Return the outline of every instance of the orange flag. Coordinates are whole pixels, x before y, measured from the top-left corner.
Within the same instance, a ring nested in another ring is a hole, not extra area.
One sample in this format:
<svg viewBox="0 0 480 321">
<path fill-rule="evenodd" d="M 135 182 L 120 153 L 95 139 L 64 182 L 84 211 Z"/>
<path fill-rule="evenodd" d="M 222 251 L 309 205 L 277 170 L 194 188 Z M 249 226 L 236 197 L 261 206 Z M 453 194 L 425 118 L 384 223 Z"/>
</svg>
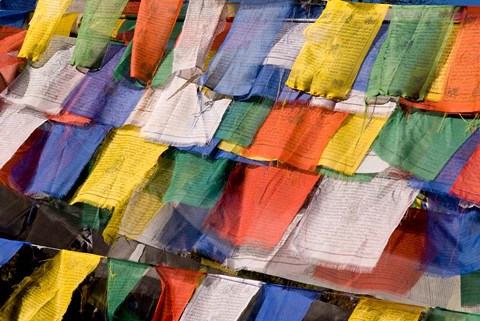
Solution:
<svg viewBox="0 0 480 321">
<path fill-rule="evenodd" d="M 426 211 L 410 209 L 404 219 L 391 236 L 380 259 L 371 273 L 356 273 L 351 271 L 332 269 L 324 267 L 317 267 L 314 276 L 340 286 L 361 290 L 369 290 L 403 294 L 407 293 L 417 282 L 424 273 L 420 267 L 425 238 L 425 232 L 427 221 L 427 215 Z"/>
<path fill-rule="evenodd" d="M 198 272 L 162 266 L 157 266 L 156 269 L 161 281 L 162 290 L 155 313 L 154 317 L 152 321 L 175 321 L 179 320 L 184 309 L 188 303 L 197 285 L 205 274 Z"/>
<path fill-rule="evenodd" d="M 152 79 L 160 62 L 181 9 L 183 0 L 141 0 L 136 26 L 132 51 L 131 72 L 132 77 L 148 82 Z"/>
<path fill-rule="evenodd" d="M 467 162 L 454 183 L 450 191 L 453 194 L 459 197 L 459 198 L 473 202 L 480 205 L 480 146 L 477 146 L 476 150 Z"/>
<path fill-rule="evenodd" d="M 207 227 L 221 238 L 237 246 L 242 245 L 253 245 L 272 250 L 280 240 L 289 225 L 296 215 L 320 176 L 293 170 L 269 166 L 254 167 L 239 164 L 231 173 L 225 190 L 221 198 L 212 211 L 206 222 Z"/>
<path fill-rule="evenodd" d="M 348 115 L 348 113 L 336 112 L 323 108 L 315 107 L 293 103 L 287 103 L 284 107 L 282 102 L 277 102 L 265 122 L 259 130 L 251 146 L 243 151 L 242 156 L 249 158 L 261 158 L 275 160 L 292 165 L 300 169 L 311 171 L 315 170 L 323 151 L 327 145 L 331 136 L 339 129 L 342 123 Z"/>
</svg>

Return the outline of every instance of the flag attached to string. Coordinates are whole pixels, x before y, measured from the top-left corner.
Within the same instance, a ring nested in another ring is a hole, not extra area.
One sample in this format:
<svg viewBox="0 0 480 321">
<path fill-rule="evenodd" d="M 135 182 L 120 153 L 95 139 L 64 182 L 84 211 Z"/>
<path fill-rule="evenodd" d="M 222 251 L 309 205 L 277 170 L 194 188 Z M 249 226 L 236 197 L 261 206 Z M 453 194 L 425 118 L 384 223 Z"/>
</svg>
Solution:
<svg viewBox="0 0 480 321">
<path fill-rule="evenodd" d="M 32 275 L 27 277 L 22 281 L 2 307 L 0 309 L 0 320 L 42 321 L 47 320 L 60 321 L 67 310 L 71 300 L 72 293 L 78 286 L 96 267 L 99 263 L 101 257 L 96 255 L 62 250 L 52 259 L 46 262 L 34 271 Z"/>
<path fill-rule="evenodd" d="M 162 290 L 153 321 L 178 321 L 184 309 L 190 300 L 193 293 L 204 274 L 199 272 L 185 270 L 164 266 L 157 266 L 156 268 L 161 281 Z"/>
<path fill-rule="evenodd" d="M 349 321 L 359 321 L 372 320 L 392 321 L 398 320 L 407 321 L 417 321 L 425 308 L 411 305 L 407 305 L 391 302 L 367 298 L 362 298 L 356 307 L 349 319 Z"/>
<path fill-rule="evenodd" d="M 6 263 L 19 251 L 22 246 L 28 244 L 28 243 L 17 241 L 13 241 L 0 238 L 0 267 Z"/>
<path fill-rule="evenodd" d="M 460 312 L 451 311 L 439 308 L 428 309 L 424 319 L 426 321 L 480 321 L 480 315 L 469 314 Z"/>
<path fill-rule="evenodd" d="M 109 258 L 108 259 L 107 263 L 108 267 L 108 276 L 107 299 L 107 305 L 108 317 L 110 321 L 113 321 L 115 317 L 115 312 L 138 282 L 143 276 L 149 267 L 147 264 Z"/>
</svg>

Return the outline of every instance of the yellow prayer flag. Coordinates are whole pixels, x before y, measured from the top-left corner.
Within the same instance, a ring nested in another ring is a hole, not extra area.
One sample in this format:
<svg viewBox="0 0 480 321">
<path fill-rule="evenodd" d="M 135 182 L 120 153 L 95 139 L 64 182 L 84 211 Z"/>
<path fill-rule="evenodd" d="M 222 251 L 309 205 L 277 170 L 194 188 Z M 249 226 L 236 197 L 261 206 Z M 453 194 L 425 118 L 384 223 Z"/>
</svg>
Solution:
<svg viewBox="0 0 480 321">
<path fill-rule="evenodd" d="M 71 203 L 83 202 L 97 207 L 111 209 L 122 206 L 128 199 L 129 195 L 137 184 L 141 182 L 151 168 L 156 164 L 157 160 L 162 153 L 168 149 L 167 145 L 160 144 L 146 141 L 144 137 L 140 135 L 140 129 L 132 126 L 126 126 L 111 132 L 104 143 L 101 154 L 96 162 L 92 171 L 86 181 L 77 192 Z"/>
<path fill-rule="evenodd" d="M 367 298 L 362 298 L 349 319 L 349 321 L 396 321 L 400 320 L 405 321 L 417 321 L 425 308 L 416 306 L 408 305 L 385 301 Z"/>
<path fill-rule="evenodd" d="M 38 2 L 32 19 L 24 42 L 18 56 L 22 58 L 30 59 L 34 61 L 38 61 L 41 55 L 46 49 L 71 1 L 72 0 L 39 0 Z"/>
<path fill-rule="evenodd" d="M 453 25 L 452 29 L 446 41 L 445 47 L 441 57 L 440 58 L 434 78 L 430 87 L 426 95 L 425 100 L 429 101 L 438 102 L 441 100 L 444 87 L 448 71 L 452 57 L 452 53 L 456 38 L 459 27 L 459 25 Z"/>
<path fill-rule="evenodd" d="M 69 13 L 63 15 L 59 23 L 56 28 L 56 29 L 54 33 L 56 35 L 68 37 L 69 36 L 73 26 L 76 21 L 78 17 L 78 13 Z"/>
<path fill-rule="evenodd" d="M 245 148 L 237 144 L 231 142 L 225 141 L 222 140 L 219 144 L 218 147 L 220 149 L 249 159 L 259 161 L 264 161 L 268 162 L 272 161 L 276 161 L 276 159 L 272 159 L 259 156 L 251 155 L 247 156 L 249 157 L 244 156 L 244 154 Z"/>
<path fill-rule="evenodd" d="M 336 171 L 349 175 L 353 175 L 356 171 L 365 157 L 374 141 L 389 118 L 381 118 L 358 114 L 359 115 L 350 115 L 344 122 L 338 131 L 333 135 L 328 144 L 321 157 L 318 165 L 327 167 Z"/>
<path fill-rule="evenodd" d="M 32 275 L 24 279 L 9 298 L 7 302 L 0 308 L 0 321 L 43 321 L 47 320 L 52 321 L 62 320 L 63 316 L 67 310 L 71 300 L 72 293 L 78 286 L 97 266 L 101 258 L 100 256 L 89 254 L 62 250 L 52 259 L 48 261 L 34 271 Z"/>
<path fill-rule="evenodd" d="M 387 5 L 360 3 L 353 3 L 337 0 L 330 0 L 319 19 L 311 26 L 307 27 L 304 32 L 306 41 L 294 64 L 286 85 L 294 89 L 306 92 L 316 96 L 321 96 L 331 99 L 345 99 L 351 88 L 362 63 L 374 39 L 380 28 L 389 7 Z"/>
</svg>

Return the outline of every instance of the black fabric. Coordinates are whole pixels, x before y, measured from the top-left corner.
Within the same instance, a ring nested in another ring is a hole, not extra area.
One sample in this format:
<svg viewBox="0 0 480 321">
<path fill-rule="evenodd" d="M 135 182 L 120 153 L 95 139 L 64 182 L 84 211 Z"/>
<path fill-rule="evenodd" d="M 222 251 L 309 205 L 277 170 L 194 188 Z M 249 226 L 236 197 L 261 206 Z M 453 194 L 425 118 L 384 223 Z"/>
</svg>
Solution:
<svg viewBox="0 0 480 321">
<path fill-rule="evenodd" d="M 304 321 L 347 321 L 351 314 L 351 312 L 345 310 L 337 306 L 327 303 L 319 301 L 313 301 L 303 320 Z"/>
</svg>

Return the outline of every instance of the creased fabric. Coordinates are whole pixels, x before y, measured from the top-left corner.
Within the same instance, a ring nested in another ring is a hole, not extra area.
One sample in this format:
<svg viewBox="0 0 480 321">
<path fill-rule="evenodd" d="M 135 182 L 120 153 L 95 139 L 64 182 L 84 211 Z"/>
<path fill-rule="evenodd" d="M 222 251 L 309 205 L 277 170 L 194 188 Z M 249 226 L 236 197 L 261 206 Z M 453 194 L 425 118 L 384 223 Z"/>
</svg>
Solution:
<svg viewBox="0 0 480 321">
<path fill-rule="evenodd" d="M 212 210 L 205 223 L 206 229 L 214 233 L 221 239 L 229 242 L 236 246 L 245 245 L 252 245 L 264 248 L 273 249 L 280 240 L 291 222 L 301 207 L 313 187 L 320 176 L 277 167 L 260 167 L 246 166 L 239 164 L 230 175 L 226 188 L 220 200 Z"/>
<path fill-rule="evenodd" d="M 276 35 L 281 29 L 285 19 L 291 15 L 294 1 L 290 0 L 273 1 L 269 0 L 242 0 L 229 33 L 221 47 L 211 61 L 206 72 L 199 83 L 221 94 L 235 96 L 244 96 L 249 94 L 266 57 L 274 43 Z"/>
<path fill-rule="evenodd" d="M 306 41 L 292 69 L 286 85 L 292 88 L 317 96 L 321 96 L 331 99 L 344 99 L 351 88 L 362 63 L 377 33 L 388 10 L 388 6 L 375 4 L 351 3 L 340 1 L 330 1 L 327 5 L 319 19 L 311 26 L 305 29 L 304 34 Z"/>
<path fill-rule="evenodd" d="M 157 266 L 156 269 L 161 281 L 162 290 L 153 321 L 178 321 L 185 307 L 188 303 L 194 291 L 204 274 L 198 272 L 179 269 L 163 266 Z"/>
<path fill-rule="evenodd" d="M 53 125 L 46 143 L 43 148 L 35 174 L 25 192 L 27 194 L 45 194 L 54 196 L 60 198 L 67 194 L 74 184 L 100 144 L 108 133 L 111 127 L 106 125 L 96 124 L 88 125 L 84 127 L 76 127 L 57 123 Z"/>
<path fill-rule="evenodd" d="M 332 268 L 322 267 L 316 267 L 314 277 L 340 286 L 347 289 L 356 289 L 359 291 L 364 291 L 368 290 L 373 291 L 393 293 L 404 295 L 410 291 L 424 273 L 422 266 L 422 260 L 426 242 L 427 215 L 426 211 L 415 210 L 409 209 L 406 216 L 395 230 L 391 236 L 375 268 L 370 273 L 357 273 L 350 271 L 344 271 Z"/>
<path fill-rule="evenodd" d="M 108 316 L 109 320 L 114 320 L 116 311 L 130 292 L 148 270 L 149 266 L 145 264 L 129 261 L 108 258 L 107 264 L 108 268 L 107 304 Z"/>
<path fill-rule="evenodd" d="M 98 122 L 116 127 L 121 127 L 142 96 L 144 89 L 136 85 L 132 79 L 128 78 L 122 78 L 118 83 L 114 81 L 112 73 L 123 53 L 125 49 L 118 46 L 111 46 L 107 52 L 106 63 L 99 71 L 90 71 L 74 89 L 62 104 L 65 111 L 84 117 L 92 119 Z"/>
<path fill-rule="evenodd" d="M 373 67 L 369 80 L 367 92 L 367 97 L 372 98 L 379 95 L 384 96 L 402 96 L 420 100 L 424 99 L 427 91 L 433 79 L 436 70 L 436 66 L 440 58 L 447 39 L 452 28 L 456 9 L 451 6 L 441 6 L 426 5 L 422 6 L 394 6 L 388 36 L 383 45 Z"/>
<path fill-rule="evenodd" d="M 128 126 L 115 130 L 109 134 L 103 144 L 101 153 L 90 175 L 84 184 L 80 187 L 71 203 L 82 202 L 99 207 L 111 209 L 122 205 L 128 198 L 135 185 L 142 180 L 147 173 L 156 163 L 158 158 L 169 146 L 147 142 L 140 134 L 138 128 Z"/>
<path fill-rule="evenodd" d="M 319 301 L 313 301 L 308 310 L 303 320 L 304 321 L 347 321 L 351 313 L 350 312 L 339 307 L 335 305 Z"/>
<path fill-rule="evenodd" d="M 25 142 L 35 129 L 44 123 L 46 119 L 43 115 L 27 109 L 20 110 L 9 107 L 11 108 L 0 109 L 0 137 L 3 137 L 0 141 L 0 168 L 2 168 L 10 159 L 15 153 L 21 145 Z"/>
<path fill-rule="evenodd" d="M 28 243 L 17 241 L 12 241 L 0 238 L 0 267 L 9 261 L 20 249 L 23 245 L 28 244 Z"/>
<path fill-rule="evenodd" d="M 21 106 L 27 106 L 40 112 L 57 115 L 61 110 L 61 105 L 63 101 L 85 75 L 69 64 L 70 57 L 72 56 L 73 48 L 63 50 L 58 50 L 46 64 L 39 68 L 35 68 L 28 66 L 22 73 L 0 96 L 9 103 Z"/>
<path fill-rule="evenodd" d="M 262 286 L 260 298 L 257 299 L 257 304 L 261 303 L 258 311 L 256 311 L 249 316 L 249 321 L 265 321 L 269 320 L 288 321 L 302 321 L 310 305 L 320 294 L 320 292 L 271 284 L 266 284 Z"/>
<path fill-rule="evenodd" d="M 330 139 L 340 127 L 349 114 L 345 113 L 335 112 L 322 108 L 312 107 L 303 105 L 278 102 L 267 117 L 264 123 L 257 133 L 252 143 L 248 148 L 244 149 L 240 155 L 247 158 L 259 159 L 277 160 L 303 170 L 314 171 L 319 161 L 321 156 L 328 144 Z"/>
<path fill-rule="evenodd" d="M 392 321 L 396 320 L 409 321 L 417 321 L 425 308 L 411 305 L 406 305 L 397 303 L 366 298 L 362 298 L 356 307 L 349 319 L 349 321 L 363 321 L 367 320 L 376 321 Z"/>
<path fill-rule="evenodd" d="M 19 57 L 26 58 L 37 62 L 44 51 L 45 51 L 54 33 L 57 26 L 60 22 L 69 5 L 72 0 L 40 0 L 38 2 L 23 45 L 19 53 Z"/>
<path fill-rule="evenodd" d="M 461 292 L 461 303 L 462 307 L 474 306 L 480 304 L 480 291 L 479 293 L 480 285 L 480 271 L 476 271 L 471 273 L 462 275 L 460 280 Z"/>
<path fill-rule="evenodd" d="M 377 264 L 391 235 L 402 219 L 406 211 L 416 198 L 419 191 L 408 186 L 408 181 L 376 177 L 370 182 L 365 183 L 336 180 L 325 176 L 307 209 L 305 215 L 292 235 L 292 239 L 289 250 L 296 256 L 316 265 L 358 272 L 371 272 Z M 370 204 L 377 204 L 373 208 Z"/>
<path fill-rule="evenodd" d="M 78 35 L 74 53 L 71 61 L 73 65 L 94 69 L 98 69 L 101 65 L 101 63 L 111 37 L 113 34 L 119 20 L 122 12 L 128 0 L 88 0 L 86 5 Z"/>
<path fill-rule="evenodd" d="M 406 114 L 400 110 L 396 110 L 389 119 L 373 144 L 372 148 L 379 157 L 390 164 L 411 173 L 418 178 L 427 181 L 434 180 L 451 157 L 457 151 L 473 132 L 471 123 L 467 122 L 461 118 L 447 117 L 437 113 L 420 111 L 419 110 Z"/>
<path fill-rule="evenodd" d="M 221 159 L 217 160 L 207 159 L 185 152 L 179 152 L 175 154 L 174 163 L 174 168 L 170 184 L 163 198 L 163 202 L 177 201 L 188 205 L 206 208 L 212 207 L 219 199 L 224 189 L 230 172 L 232 168 L 232 164 L 229 160 Z"/>
<path fill-rule="evenodd" d="M 170 82 L 164 90 L 159 90 L 149 89 L 154 92 L 143 97 L 151 101 L 146 104 L 154 104 L 153 110 L 148 120 L 142 129 L 142 133 L 149 139 L 155 141 L 181 147 L 195 145 L 205 146 L 213 137 L 231 100 L 227 98 L 210 91 L 203 91 L 194 83 L 187 83 L 187 80 L 173 75 Z"/>
<path fill-rule="evenodd" d="M 480 157 L 480 148 L 477 142 L 475 150 L 471 156 L 467 161 L 465 158 L 464 167 L 462 168 L 457 168 L 457 172 L 458 176 L 452 176 L 456 173 L 450 173 L 452 180 L 455 180 L 451 186 L 450 192 L 456 196 L 463 199 L 479 204 L 480 202 L 480 196 L 478 192 L 478 186 L 480 186 L 480 177 L 478 173 L 478 161 Z M 476 142 L 470 146 L 470 148 L 474 147 Z M 473 134 L 472 137 L 476 137 L 478 135 Z"/>
<path fill-rule="evenodd" d="M 427 238 L 426 251 L 423 261 L 427 272 L 445 277 L 459 275 L 474 272 L 480 269 L 480 260 L 478 252 L 476 249 L 479 241 L 480 229 L 480 211 L 477 207 L 462 203 L 457 199 L 444 196 L 430 195 L 428 203 L 429 217 L 427 228 Z"/>
<path fill-rule="evenodd" d="M 186 71 L 201 71 L 205 63 L 211 47 L 216 36 L 222 32 L 226 25 L 226 0 L 196 0 L 189 2 L 183 29 L 175 48 L 173 60 L 173 72 Z"/>
<path fill-rule="evenodd" d="M 164 54 L 166 46 L 180 12 L 183 1 L 179 0 L 143 0 L 140 5 L 134 36 L 134 40 L 132 49 L 131 72 L 132 77 L 146 82 L 150 81 L 155 74 L 159 63 Z"/>
<path fill-rule="evenodd" d="M 73 292 L 86 276 L 94 270 L 102 257 L 95 255 L 62 250 L 52 259 L 48 261 L 38 268 L 32 275 L 25 278 L 16 289 L 5 304 L 0 309 L 0 320 L 7 320 L 30 321 L 37 320 L 61 320 L 68 307 Z"/>
</svg>

